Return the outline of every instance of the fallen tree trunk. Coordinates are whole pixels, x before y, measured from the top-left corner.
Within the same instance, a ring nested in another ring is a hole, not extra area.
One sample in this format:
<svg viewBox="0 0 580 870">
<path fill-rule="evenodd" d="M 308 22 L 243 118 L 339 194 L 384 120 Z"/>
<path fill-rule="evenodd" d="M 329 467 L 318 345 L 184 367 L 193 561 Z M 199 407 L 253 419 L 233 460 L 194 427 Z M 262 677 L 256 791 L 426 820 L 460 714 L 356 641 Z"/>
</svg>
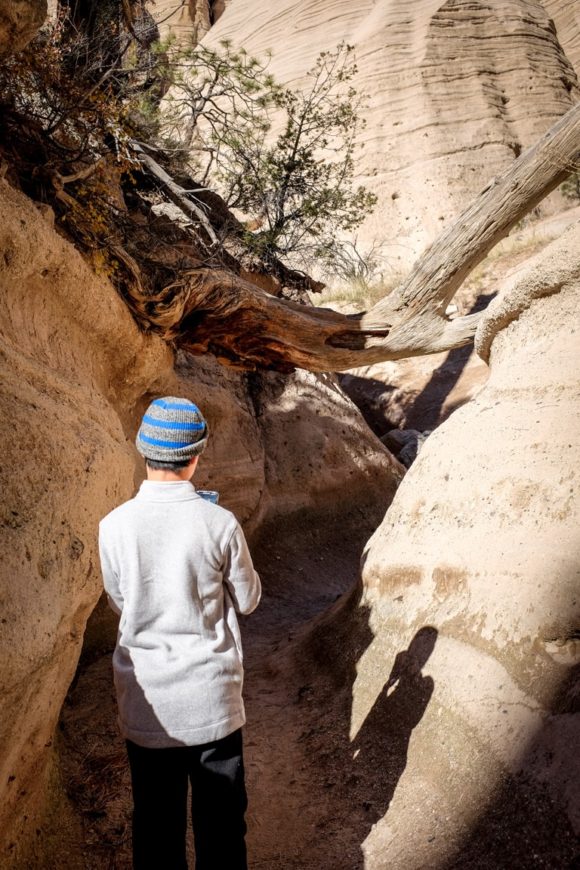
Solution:
<svg viewBox="0 0 580 870">
<path fill-rule="evenodd" d="M 288 371 L 298 367 L 312 371 L 338 371 L 377 361 L 430 353 L 461 346 L 473 338 L 478 315 L 472 315 L 451 321 L 440 318 L 429 318 L 418 335 L 412 325 L 408 330 L 403 322 L 362 328 L 359 314 L 351 317 L 328 309 L 307 306 L 273 297 L 229 272 L 206 269 L 195 272 L 187 281 L 187 296 L 181 320 L 164 331 L 166 337 L 175 340 L 177 345 L 193 353 L 212 353 L 224 364 L 247 369 L 266 368 Z"/>
<path fill-rule="evenodd" d="M 348 316 L 326 309 L 311 307 L 278 299 L 226 271 L 203 269 L 183 276 L 183 280 L 163 291 L 157 325 L 152 297 L 133 298 L 135 313 L 183 348 L 195 353 L 211 352 L 223 363 L 249 369 L 262 367 L 288 371 L 297 367 L 317 371 L 337 371 L 386 360 L 434 353 L 462 346 L 472 341 L 480 314 L 448 320 L 444 313 L 449 302 L 469 273 L 526 213 L 534 207 L 573 171 L 580 155 L 580 102 L 556 123 L 537 144 L 521 155 L 502 176 L 494 179 L 417 262 L 404 282 L 367 312 Z"/>
</svg>

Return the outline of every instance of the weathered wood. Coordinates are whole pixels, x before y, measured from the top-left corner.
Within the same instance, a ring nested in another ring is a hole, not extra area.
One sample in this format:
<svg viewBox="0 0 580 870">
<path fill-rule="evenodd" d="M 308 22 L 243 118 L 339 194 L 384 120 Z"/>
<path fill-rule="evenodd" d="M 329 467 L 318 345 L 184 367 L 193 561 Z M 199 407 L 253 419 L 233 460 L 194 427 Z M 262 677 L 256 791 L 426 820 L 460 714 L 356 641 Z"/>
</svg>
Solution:
<svg viewBox="0 0 580 870">
<path fill-rule="evenodd" d="M 450 321 L 430 315 L 418 329 L 419 318 L 408 324 L 396 316 L 391 323 L 372 328 L 361 329 L 360 315 L 346 316 L 330 309 L 311 307 L 270 296 L 254 285 L 230 273 L 207 269 L 197 271 L 187 281 L 187 298 L 184 306 L 181 293 L 176 298 L 183 307 L 180 320 L 164 331 L 166 337 L 175 341 L 177 345 L 194 353 L 212 353 L 224 364 L 247 369 L 266 368 L 289 371 L 297 367 L 313 371 L 339 371 L 363 364 L 441 351 L 468 343 L 473 337 L 478 315 L 471 315 Z M 164 310 L 167 324 L 167 305 Z"/>
<path fill-rule="evenodd" d="M 364 320 L 368 326 L 397 310 L 420 311 L 429 306 L 442 313 L 467 276 L 500 240 L 505 237 L 518 221 L 563 181 L 578 165 L 580 154 L 580 102 L 546 132 L 538 142 L 519 157 L 502 175 L 491 180 L 477 198 L 433 244 L 417 263 L 407 278 L 393 294 L 377 303 Z"/>
<path fill-rule="evenodd" d="M 526 213 L 571 173 L 580 155 L 580 104 L 576 105 L 531 148 L 519 157 L 501 177 L 494 179 L 418 261 L 405 281 L 391 294 L 377 303 L 370 311 L 351 316 L 277 299 L 231 273 L 206 269 L 184 277 L 179 288 L 170 288 L 177 317 L 169 325 L 171 304 L 163 303 L 164 333 L 191 352 L 211 352 L 225 363 L 245 368 L 261 367 L 288 370 L 298 367 L 316 371 L 337 371 L 386 360 L 434 353 L 466 345 L 473 338 L 480 314 L 448 320 L 445 316 L 446 307 L 468 274 Z M 154 322 L 149 300 L 147 319 Z"/>
<path fill-rule="evenodd" d="M 201 226 L 208 236 L 211 243 L 217 246 L 218 242 L 217 237 L 203 210 L 192 202 L 187 193 L 144 149 L 138 142 L 131 140 L 131 146 L 136 154 L 143 169 L 157 180 L 170 200 L 182 211 L 185 216 Z"/>
</svg>

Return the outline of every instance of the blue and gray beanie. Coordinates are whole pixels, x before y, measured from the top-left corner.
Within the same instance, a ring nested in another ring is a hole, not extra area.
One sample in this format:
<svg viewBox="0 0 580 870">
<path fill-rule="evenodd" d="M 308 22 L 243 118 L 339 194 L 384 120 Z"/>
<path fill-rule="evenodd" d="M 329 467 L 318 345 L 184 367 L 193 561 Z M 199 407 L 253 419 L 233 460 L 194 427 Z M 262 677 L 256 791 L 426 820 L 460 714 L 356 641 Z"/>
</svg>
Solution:
<svg viewBox="0 0 580 870">
<path fill-rule="evenodd" d="M 207 444 L 208 432 L 207 423 L 196 405 L 187 399 L 174 397 L 162 397 L 154 400 L 149 406 L 144 416 L 136 438 L 136 445 L 139 453 L 147 459 L 169 462 L 188 460 L 202 452 Z"/>
</svg>

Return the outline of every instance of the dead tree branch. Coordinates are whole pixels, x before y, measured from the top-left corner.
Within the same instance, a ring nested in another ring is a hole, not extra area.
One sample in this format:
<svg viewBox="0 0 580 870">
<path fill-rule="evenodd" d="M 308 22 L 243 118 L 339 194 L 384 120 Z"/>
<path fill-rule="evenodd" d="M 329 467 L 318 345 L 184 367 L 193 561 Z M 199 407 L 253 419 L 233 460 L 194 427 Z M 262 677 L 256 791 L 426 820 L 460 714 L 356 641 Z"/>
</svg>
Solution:
<svg viewBox="0 0 580 870">
<path fill-rule="evenodd" d="M 184 276 L 180 283 L 163 291 L 163 325 L 158 324 L 159 331 L 193 353 L 211 352 L 225 363 L 244 368 L 262 367 L 289 370 L 298 367 L 316 371 L 337 371 L 386 360 L 441 352 L 465 345 L 472 340 L 480 314 L 449 320 L 445 317 L 445 308 L 468 274 L 509 231 L 526 214 L 572 172 L 580 154 L 580 104 L 575 105 L 532 147 L 517 159 L 503 175 L 493 180 L 414 266 L 404 283 L 365 314 L 347 316 L 325 309 L 309 307 L 278 299 L 230 273 L 207 269 Z M 146 315 L 138 299 L 132 301 L 137 315 L 155 327 L 150 298 Z M 171 323 L 168 314 L 168 295 L 176 313 Z"/>
<path fill-rule="evenodd" d="M 188 196 L 186 191 L 178 184 L 174 180 L 136 141 L 131 140 L 131 146 L 144 170 L 157 180 L 168 197 L 187 217 L 200 224 L 208 236 L 213 246 L 218 244 L 217 236 L 202 209 L 194 204 Z"/>
<path fill-rule="evenodd" d="M 467 276 L 500 240 L 505 237 L 520 219 L 531 210 L 577 168 L 580 155 L 580 102 L 551 127 L 538 142 L 519 157 L 504 174 L 491 180 L 477 198 L 435 242 L 417 263 L 407 278 L 393 294 L 377 303 L 364 320 L 369 326 L 376 320 L 381 321 L 395 311 L 405 310 L 414 315 L 429 307 L 441 315 Z"/>
</svg>

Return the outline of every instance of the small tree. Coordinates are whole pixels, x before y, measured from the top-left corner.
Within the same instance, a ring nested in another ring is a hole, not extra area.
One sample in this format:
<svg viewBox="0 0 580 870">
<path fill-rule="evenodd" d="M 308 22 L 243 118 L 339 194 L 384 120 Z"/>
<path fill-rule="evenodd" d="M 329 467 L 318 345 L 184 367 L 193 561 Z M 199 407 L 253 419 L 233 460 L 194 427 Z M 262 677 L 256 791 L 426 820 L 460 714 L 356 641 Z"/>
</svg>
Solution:
<svg viewBox="0 0 580 870">
<path fill-rule="evenodd" d="M 205 184 L 217 187 L 229 206 L 241 211 L 248 223 L 246 242 L 264 259 L 287 256 L 307 268 L 315 262 L 332 267 L 340 253 L 341 243 L 336 234 L 357 228 L 376 204 L 376 196 L 362 186 L 354 187 L 354 157 L 358 134 L 365 126 L 360 117 L 361 100 L 351 83 L 356 71 L 352 47 L 342 43 L 334 52 L 322 52 L 306 77 L 309 86 L 297 92 L 277 84 L 262 63 L 224 41 L 219 52 L 202 46 L 173 55 L 170 48 L 166 55 L 167 75 L 173 82 L 161 120 L 160 138 L 172 154 L 188 155 L 194 174 Z M 282 131 L 274 136 L 273 126 Z"/>
<path fill-rule="evenodd" d="M 374 195 L 353 184 L 356 135 L 363 125 L 359 118 L 360 100 L 351 84 L 356 71 L 351 47 L 343 44 L 333 52 L 322 53 L 307 77 L 305 91 L 297 93 L 276 83 L 264 63 L 224 41 L 219 52 L 201 45 L 183 52 L 155 41 L 156 31 L 142 9 L 113 0 L 93 15 L 76 15 L 76 4 L 61 7 L 60 14 L 49 22 L 25 51 L 8 59 L 0 71 L 0 149 L 27 192 L 55 206 L 59 222 L 78 243 L 107 262 L 110 270 L 123 267 L 116 252 L 125 235 L 121 227 L 127 215 L 121 205 L 124 195 L 139 196 L 139 187 L 154 188 L 148 199 L 177 199 L 212 247 L 211 255 L 219 257 L 219 243 L 196 196 L 198 188 L 214 188 L 244 217 L 242 228 L 226 221 L 220 233 L 236 234 L 236 252 L 240 256 L 239 239 L 267 265 L 286 258 L 308 271 L 313 265 L 342 268 L 346 248 L 338 236 L 358 226 L 376 202 Z M 102 44 L 110 28 L 112 36 L 105 49 Z"/>
<path fill-rule="evenodd" d="M 564 181 L 560 187 L 560 189 L 565 198 L 571 200 L 576 204 L 580 199 L 580 172 L 574 172 Z"/>
</svg>

